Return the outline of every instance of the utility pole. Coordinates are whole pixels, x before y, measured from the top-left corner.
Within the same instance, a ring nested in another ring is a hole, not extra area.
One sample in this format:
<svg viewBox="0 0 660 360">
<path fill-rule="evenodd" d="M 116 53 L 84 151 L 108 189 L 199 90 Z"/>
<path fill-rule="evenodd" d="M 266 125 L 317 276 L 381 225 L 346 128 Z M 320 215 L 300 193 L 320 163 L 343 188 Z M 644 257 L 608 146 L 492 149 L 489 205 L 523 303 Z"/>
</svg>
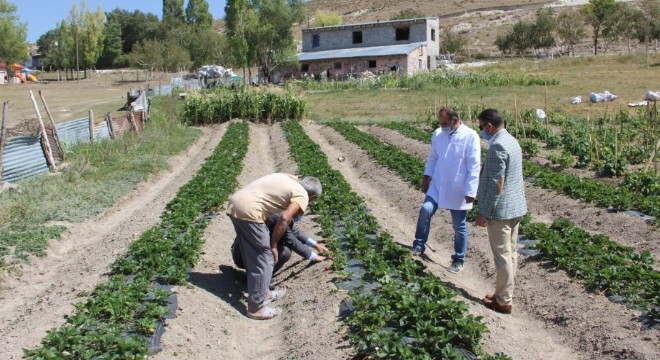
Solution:
<svg viewBox="0 0 660 360">
<path fill-rule="evenodd" d="M 78 82 L 79 78 L 79 55 L 78 36 L 78 24 L 76 24 L 75 36 L 76 48 L 76 79 Z"/>
</svg>

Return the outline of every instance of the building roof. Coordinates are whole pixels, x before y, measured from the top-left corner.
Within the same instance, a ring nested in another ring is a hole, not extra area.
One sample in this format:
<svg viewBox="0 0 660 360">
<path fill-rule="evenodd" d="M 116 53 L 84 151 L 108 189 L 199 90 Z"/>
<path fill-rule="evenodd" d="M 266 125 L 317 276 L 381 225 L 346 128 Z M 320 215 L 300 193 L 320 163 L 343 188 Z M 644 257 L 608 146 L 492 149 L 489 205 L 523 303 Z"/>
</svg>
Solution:
<svg viewBox="0 0 660 360">
<path fill-rule="evenodd" d="M 423 18 L 418 18 L 404 19 L 381 21 L 371 22 L 357 23 L 336 25 L 330 26 L 314 27 L 310 27 L 302 29 L 303 32 L 309 31 L 328 30 L 337 30 L 349 28 L 366 27 L 378 25 L 392 25 L 401 24 L 399 25 L 414 23 L 425 22 L 429 20 L 438 20 L 438 17 L 427 17 Z"/>
<path fill-rule="evenodd" d="M 381 46 L 341 49 L 311 52 L 306 52 L 298 54 L 299 61 L 307 61 L 333 59 L 346 58 L 372 57 L 398 55 L 406 55 L 422 46 L 426 46 L 426 42 L 417 42 L 408 44 Z"/>
</svg>

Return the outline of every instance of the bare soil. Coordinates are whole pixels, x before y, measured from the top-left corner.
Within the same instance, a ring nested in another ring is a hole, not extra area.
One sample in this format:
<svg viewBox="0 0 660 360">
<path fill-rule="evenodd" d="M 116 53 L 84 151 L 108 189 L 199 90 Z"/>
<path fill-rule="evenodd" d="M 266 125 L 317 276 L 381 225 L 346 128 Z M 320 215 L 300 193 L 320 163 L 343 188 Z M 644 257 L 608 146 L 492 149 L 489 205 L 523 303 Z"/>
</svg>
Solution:
<svg viewBox="0 0 660 360">
<path fill-rule="evenodd" d="M 494 268 L 491 251 L 485 231 L 469 225 L 469 249 L 465 268 L 459 275 L 446 272 L 453 251 L 451 221 L 446 211 L 439 211 L 433 219 L 428 256 L 425 262 L 429 270 L 458 291 L 461 299 L 466 301 L 472 314 L 482 316 L 490 331 L 483 340 L 484 349 L 490 353 L 503 352 L 517 359 L 541 359 L 631 358 L 655 359 L 660 351 L 660 330 L 640 331 L 639 312 L 611 302 L 603 296 L 587 292 L 582 284 L 542 262 L 520 256 L 513 315 L 502 315 L 488 310 L 478 301 L 494 287 Z M 400 244 L 410 246 L 412 241 L 419 208 L 423 195 L 411 187 L 392 172 L 377 165 L 357 146 L 347 141 L 331 128 L 310 124 L 306 130 L 328 156 L 333 167 L 340 171 L 354 190 L 363 196 L 382 227 L 388 230 Z M 581 226 L 589 225 L 588 211 L 596 212 L 583 203 L 567 211 L 565 204 L 566 199 L 557 196 L 541 195 L 545 191 L 529 186 L 527 190 L 528 203 L 537 220 L 551 221 L 558 215 L 565 215 L 569 211 L 573 220 Z M 646 224 L 627 225 L 635 219 L 622 218 L 617 226 L 602 225 L 615 240 L 647 247 L 657 252 L 656 245 L 646 244 L 642 234 L 649 236 L 657 243 L 657 234 L 648 229 Z M 422 150 L 429 145 L 418 143 L 413 148 L 407 139 L 392 130 L 387 140 L 412 153 L 423 154 Z M 601 214 L 615 217 L 626 216 L 621 214 Z M 342 163 L 337 160 L 340 155 L 347 158 Z M 622 234 L 622 225 L 628 233 Z"/>
<path fill-rule="evenodd" d="M 337 317 L 340 302 L 346 295 L 342 292 L 338 292 L 331 282 L 333 274 L 324 270 L 324 264 L 309 265 L 307 261 L 294 254 L 291 260 L 274 278 L 271 286 L 288 288 L 287 296 L 273 305 L 282 307 L 284 313 L 275 319 L 264 321 L 251 320 L 245 316 L 246 306 L 246 280 L 243 270 L 239 270 L 232 264 L 230 248 L 236 233 L 223 208 L 218 210 L 217 217 L 206 230 L 204 252 L 200 262 L 191 272 L 189 286 L 177 287 L 179 306 L 176 318 L 167 322 L 166 331 L 162 339 L 163 349 L 155 358 L 162 359 L 182 358 L 187 359 L 277 359 L 286 358 L 309 359 L 345 359 L 351 356 L 351 347 L 343 338 L 343 329 Z M 239 180 L 239 188 L 260 177 L 275 172 L 297 173 L 297 166 L 290 158 L 288 146 L 278 123 L 272 127 L 250 124 L 250 145 Z M 302 222 L 303 229 L 314 235 L 317 229 L 309 215 Z"/>
<path fill-rule="evenodd" d="M 640 251 L 649 251 L 656 259 L 660 259 L 660 232 L 644 220 L 622 213 L 609 212 L 605 209 L 596 207 L 590 204 L 562 195 L 550 190 L 528 185 L 526 189 L 526 194 L 528 207 L 533 216 L 534 221 L 550 223 L 555 220 L 561 218 L 569 219 L 577 225 L 593 233 L 600 233 L 608 236 L 620 244 L 634 247 Z M 361 127 L 361 128 L 386 142 L 394 145 L 424 161 L 428 157 L 429 145 L 405 137 L 395 131 L 377 126 Z"/>
<path fill-rule="evenodd" d="M 22 357 L 22 349 L 36 347 L 49 329 L 59 326 L 65 322 L 65 316 L 73 312 L 73 303 L 85 300 L 84 293 L 89 292 L 104 279 L 107 266 L 124 253 L 130 243 L 135 240 L 141 233 L 157 223 L 168 202 L 173 198 L 180 187 L 190 180 L 218 144 L 227 128 L 223 125 L 203 129 L 204 134 L 186 153 L 172 158 L 170 162 L 170 169 L 154 176 L 102 214 L 79 224 L 67 224 L 68 230 L 59 241 L 52 241 L 45 257 L 32 259 L 30 264 L 23 265 L 17 274 L 2 274 L 0 296 L 0 348 L 3 359 L 17 359 Z"/>
</svg>

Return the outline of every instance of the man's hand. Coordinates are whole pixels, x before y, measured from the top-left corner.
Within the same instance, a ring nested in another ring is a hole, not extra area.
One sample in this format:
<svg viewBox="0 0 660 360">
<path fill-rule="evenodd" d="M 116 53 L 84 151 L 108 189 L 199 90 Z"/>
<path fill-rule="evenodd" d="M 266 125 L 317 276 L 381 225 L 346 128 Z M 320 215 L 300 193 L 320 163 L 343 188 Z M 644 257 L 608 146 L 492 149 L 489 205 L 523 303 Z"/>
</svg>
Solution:
<svg viewBox="0 0 660 360">
<path fill-rule="evenodd" d="M 487 225 L 487 219 L 482 215 L 478 215 L 476 219 L 476 225 L 482 227 L 486 227 Z"/>
<path fill-rule="evenodd" d="M 431 178 L 428 176 L 424 176 L 424 178 L 420 188 L 420 191 L 425 194 L 428 190 L 430 185 Z"/>
<path fill-rule="evenodd" d="M 465 195 L 465 199 L 466 203 L 473 203 L 475 199 L 474 197 L 466 196 Z"/>
<path fill-rule="evenodd" d="M 277 264 L 278 262 L 278 252 L 277 247 L 273 247 L 275 248 L 271 248 L 271 251 L 273 255 L 274 259 L 274 264 Z"/>
<path fill-rule="evenodd" d="M 323 256 L 317 256 L 315 260 L 314 261 L 315 263 L 319 263 L 325 260 L 327 258 Z"/>
<path fill-rule="evenodd" d="M 329 253 L 329 250 L 324 245 L 317 243 L 315 247 L 316 250 L 320 253 L 325 254 Z"/>
</svg>

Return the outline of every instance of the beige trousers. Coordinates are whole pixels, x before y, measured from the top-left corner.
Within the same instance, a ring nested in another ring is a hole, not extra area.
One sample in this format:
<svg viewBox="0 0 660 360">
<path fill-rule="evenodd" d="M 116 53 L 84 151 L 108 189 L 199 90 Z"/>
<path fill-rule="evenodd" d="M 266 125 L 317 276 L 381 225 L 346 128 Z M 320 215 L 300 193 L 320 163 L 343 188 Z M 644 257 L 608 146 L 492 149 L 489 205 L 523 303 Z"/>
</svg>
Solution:
<svg viewBox="0 0 660 360">
<path fill-rule="evenodd" d="M 512 305 L 514 286 L 514 278 L 517 267 L 517 251 L 516 247 L 519 225 L 522 219 L 521 217 L 508 220 L 501 220 L 487 219 L 487 229 L 496 269 L 496 288 L 495 293 L 496 301 L 501 305 Z"/>
</svg>

